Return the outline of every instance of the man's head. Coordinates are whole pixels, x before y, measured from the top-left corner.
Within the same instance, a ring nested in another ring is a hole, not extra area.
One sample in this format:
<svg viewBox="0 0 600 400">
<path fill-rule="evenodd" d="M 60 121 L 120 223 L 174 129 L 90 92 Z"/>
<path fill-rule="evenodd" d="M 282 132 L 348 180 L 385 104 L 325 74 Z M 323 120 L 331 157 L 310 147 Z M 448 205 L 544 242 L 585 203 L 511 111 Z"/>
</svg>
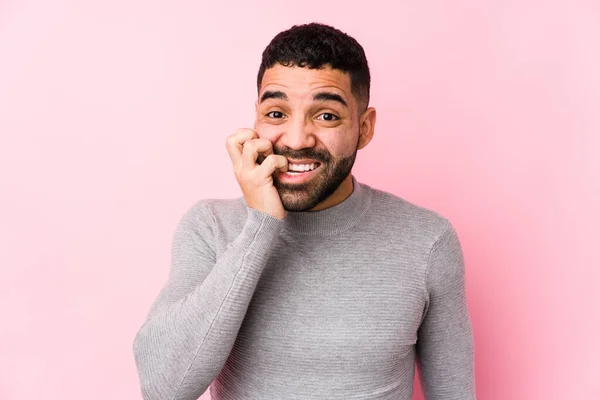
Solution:
<svg viewBox="0 0 600 400">
<path fill-rule="evenodd" d="M 255 129 L 260 137 L 269 139 L 273 143 L 274 153 L 285 156 L 290 163 L 289 169 L 295 169 L 292 164 L 311 165 L 317 166 L 314 171 L 295 174 L 291 173 L 275 173 L 273 178 L 285 208 L 289 211 L 302 211 L 326 208 L 344 199 L 352 189 L 350 172 L 354 163 L 357 150 L 366 146 L 373 136 L 375 120 L 375 109 L 368 107 L 369 100 L 370 74 L 363 48 L 355 39 L 332 27 L 315 23 L 293 27 L 277 35 L 264 51 L 257 79 L 258 93 L 256 112 Z"/>
</svg>

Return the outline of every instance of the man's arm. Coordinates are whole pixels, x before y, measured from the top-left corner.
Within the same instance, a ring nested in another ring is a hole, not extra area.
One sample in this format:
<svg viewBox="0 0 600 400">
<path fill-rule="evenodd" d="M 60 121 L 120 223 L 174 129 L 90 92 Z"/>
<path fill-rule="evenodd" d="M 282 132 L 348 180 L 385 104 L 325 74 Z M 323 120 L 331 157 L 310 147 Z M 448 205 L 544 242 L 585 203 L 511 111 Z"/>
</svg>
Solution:
<svg viewBox="0 0 600 400">
<path fill-rule="evenodd" d="M 422 388 L 427 400 L 476 400 L 474 376 L 474 350 L 472 326 L 468 313 L 465 292 L 465 274 L 463 254 L 456 231 L 448 220 L 446 228 L 432 248 L 428 265 L 427 288 L 429 299 L 425 315 L 418 332 L 417 351 L 417 360 Z"/>
<path fill-rule="evenodd" d="M 249 207 L 246 223 L 239 235 L 220 257 L 216 258 L 214 240 L 215 235 L 212 215 L 201 203 L 188 211 L 178 224 L 172 244 L 172 263 L 168 281 L 153 304 L 146 320 L 135 337 L 133 348 L 143 396 L 147 400 L 195 400 L 202 395 L 223 367 L 230 353 L 263 269 L 284 221 Z"/>
</svg>

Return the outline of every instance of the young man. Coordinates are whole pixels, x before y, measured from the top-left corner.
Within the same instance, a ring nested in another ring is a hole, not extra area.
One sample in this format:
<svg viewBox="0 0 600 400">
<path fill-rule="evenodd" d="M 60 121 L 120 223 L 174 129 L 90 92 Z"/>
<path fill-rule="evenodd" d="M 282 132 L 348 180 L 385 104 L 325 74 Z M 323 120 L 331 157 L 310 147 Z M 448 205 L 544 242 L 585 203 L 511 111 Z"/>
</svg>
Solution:
<svg viewBox="0 0 600 400">
<path fill-rule="evenodd" d="M 457 234 L 448 220 L 439 214 L 358 182 L 350 173 L 358 150 L 366 146 L 373 136 L 377 111 L 368 106 L 370 75 L 364 51 L 354 39 L 329 26 L 308 23 L 278 34 L 264 51 L 258 77 L 255 129 L 240 129 L 227 139 L 227 150 L 244 197 L 233 200 L 201 200 L 180 221 L 173 240 L 171 274 L 135 338 L 134 351 L 144 399 L 195 400 L 209 387 L 213 400 L 362 399 L 412 399 L 415 364 L 419 366 L 422 385 L 428 400 L 475 400 L 473 337 L 465 297 L 463 256 Z"/>
</svg>

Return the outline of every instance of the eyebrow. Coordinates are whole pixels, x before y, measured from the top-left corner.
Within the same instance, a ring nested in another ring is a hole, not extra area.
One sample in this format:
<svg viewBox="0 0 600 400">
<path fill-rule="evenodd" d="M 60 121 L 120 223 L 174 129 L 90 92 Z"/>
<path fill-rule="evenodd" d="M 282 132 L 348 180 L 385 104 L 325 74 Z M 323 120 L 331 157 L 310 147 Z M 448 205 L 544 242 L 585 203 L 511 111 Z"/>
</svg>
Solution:
<svg viewBox="0 0 600 400">
<path fill-rule="evenodd" d="M 321 92 L 314 95 L 313 98 L 314 101 L 335 101 L 341 103 L 343 106 L 348 107 L 347 103 L 342 96 L 332 92 Z M 284 92 L 280 91 L 265 91 L 260 99 L 260 103 L 268 99 L 281 99 L 287 101 L 289 100 L 287 96 Z"/>
<path fill-rule="evenodd" d="M 322 92 L 318 93 L 313 96 L 313 100 L 318 101 L 335 101 L 340 103 L 346 107 L 348 107 L 348 106 L 345 100 L 339 95 L 335 93 L 329 92 Z"/>
<path fill-rule="evenodd" d="M 288 101 L 288 97 L 287 96 L 284 92 L 280 91 L 265 91 L 261 97 L 260 102 L 261 103 L 266 100 L 269 99 L 281 99 L 287 101 Z"/>
</svg>

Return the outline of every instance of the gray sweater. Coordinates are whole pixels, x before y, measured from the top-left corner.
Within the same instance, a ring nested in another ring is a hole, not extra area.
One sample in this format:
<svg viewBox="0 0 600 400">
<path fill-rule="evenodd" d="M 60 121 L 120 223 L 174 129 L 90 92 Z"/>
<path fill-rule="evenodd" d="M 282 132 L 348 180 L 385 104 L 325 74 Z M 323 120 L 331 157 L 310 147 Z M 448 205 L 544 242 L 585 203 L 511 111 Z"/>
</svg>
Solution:
<svg viewBox="0 0 600 400">
<path fill-rule="evenodd" d="M 172 245 L 172 263 L 169 277 L 135 338 L 133 348 L 144 400 L 196 400 L 209 387 L 213 400 L 364 399 L 411 400 L 416 363 L 419 368 L 421 383 L 428 400 L 475 400 L 473 333 L 465 297 L 464 260 L 457 234 L 450 222 L 439 214 L 354 180 L 354 191 L 345 201 L 324 211 L 289 213 L 284 221 L 248 207 L 243 198 L 228 200 L 202 200 L 189 209 L 177 226 Z"/>
</svg>

